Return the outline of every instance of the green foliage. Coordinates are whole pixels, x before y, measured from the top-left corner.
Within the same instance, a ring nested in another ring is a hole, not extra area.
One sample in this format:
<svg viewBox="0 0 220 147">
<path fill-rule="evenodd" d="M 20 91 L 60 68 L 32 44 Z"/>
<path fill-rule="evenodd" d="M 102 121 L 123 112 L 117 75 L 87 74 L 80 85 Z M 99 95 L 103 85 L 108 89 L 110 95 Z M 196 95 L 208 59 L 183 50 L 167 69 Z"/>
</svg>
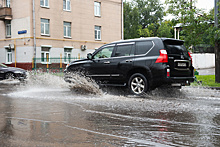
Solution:
<svg viewBox="0 0 220 147">
<path fill-rule="evenodd" d="M 139 12 L 140 15 L 138 16 L 140 17 L 139 24 L 141 24 L 143 28 L 144 28 L 150 24 L 153 23 L 157 23 L 161 21 L 162 21 L 163 15 L 163 9 L 164 9 L 162 5 L 162 4 L 159 3 L 159 0 L 134 0 L 133 2 L 136 7 L 138 8 Z"/>
<path fill-rule="evenodd" d="M 125 39 L 135 38 L 139 37 L 138 31 L 137 31 L 139 28 L 139 12 L 137 8 L 138 7 L 133 7 L 131 3 L 124 3 L 124 35 Z"/>
<path fill-rule="evenodd" d="M 195 1 L 196 0 L 192 0 L 192 4 L 190 1 L 184 0 L 166 0 L 166 4 L 170 5 L 169 6 L 167 13 L 169 13 L 175 16 L 175 19 L 179 21 L 179 23 L 181 23 L 183 28 L 181 32 L 180 37 L 181 39 L 185 40 L 185 45 L 186 47 L 195 46 L 199 44 L 209 44 L 213 45 L 213 37 L 216 32 L 213 26 L 214 15 L 213 11 L 208 14 L 207 14 L 202 10 L 197 8 L 192 5 Z"/>
<path fill-rule="evenodd" d="M 163 37 L 172 38 L 173 34 L 172 36 L 171 32 L 173 29 L 171 25 L 170 26 L 169 21 L 164 21 L 166 22 L 162 22 L 158 29 L 158 35 L 156 36 L 161 37 Z"/>
<path fill-rule="evenodd" d="M 208 44 L 214 46 L 215 41 L 218 40 L 220 41 L 220 29 L 214 27 L 214 10 L 210 11 L 210 13 L 206 13 L 202 10 L 197 8 L 192 5 L 197 0 L 192 0 L 192 4 L 190 0 L 167 0 L 164 2 L 168 5 L 168 9 L 165 13 L 163 7 L 159 0 L 134 0 L 130 2 L 124 2 L 124 38 L 126 39 L 144 37 L 156 37 L 154 36 L 163 37 L 174 38 L 174 26 L 178 23 L 182 23 L 182 29 L 180 32 L 180 39 L 185 41 L 185 45 L 187 48 L 202 44 Z M 163 21 L 163 17 L 166 13 L 175 16 L 175 19 Z"/>
<path fill-rule="evenodd" d="M 195 82 L 192 84 L 196 86 L 199 85 L 209 87 L 220 87 L 220 83 L 215 83 L 215 75 L 196 75 L 197 81 L 203 81 L 198 83 L 196 82 Z"/>
<path fill-rule="evenodd" d="M 150 37 L 157 36 L 158 28 L 159 28 L 159 24 L 162 20 L 164 12 L 163 11 L 164 8 L 162 6 L 159 2 L 159 0 L 134 0 L 130 3 L 128 2 L 124 2 L 124 39 L 136 38 L 143 37 Z"/>
</svg>

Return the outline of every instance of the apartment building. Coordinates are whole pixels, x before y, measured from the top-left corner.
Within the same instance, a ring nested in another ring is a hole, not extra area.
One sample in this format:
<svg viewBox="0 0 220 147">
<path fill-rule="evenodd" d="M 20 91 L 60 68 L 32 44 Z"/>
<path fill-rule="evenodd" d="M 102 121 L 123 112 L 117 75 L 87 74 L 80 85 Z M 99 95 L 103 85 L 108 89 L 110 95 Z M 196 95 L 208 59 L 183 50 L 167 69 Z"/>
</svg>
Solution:
<svg viewBox="0 0 220 147">
<path fill-rule="evenodd" d="M 86 57 L 87 53 L 92 52 L 104 44 L 114 41 L 123 39 L 123 0 L 0 0 L 0 62 L 10 66 L 20 67 L 26 69 L 31 69 L 32 67 L 33 57 L 41 58 L 40 64 L 51 64 L 54 62 L 47 59 L 49 58 L 62 57 L 63 62 L 67 64 L 72 57 Z"/>
</svg>

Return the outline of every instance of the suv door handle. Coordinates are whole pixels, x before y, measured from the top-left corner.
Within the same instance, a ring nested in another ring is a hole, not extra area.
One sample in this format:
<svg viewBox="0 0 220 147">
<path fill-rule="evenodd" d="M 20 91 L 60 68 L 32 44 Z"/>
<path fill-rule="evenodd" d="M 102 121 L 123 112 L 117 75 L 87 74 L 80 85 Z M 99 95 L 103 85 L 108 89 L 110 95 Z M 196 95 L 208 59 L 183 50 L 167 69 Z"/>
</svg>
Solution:
<svg viewBox="0 0 220 147">
<path fill-rule="evenodd" d="M 103 63 L 105 64 L 110 64 L 110 61 L 106 61 L 106 62 Z"/>
</svg>

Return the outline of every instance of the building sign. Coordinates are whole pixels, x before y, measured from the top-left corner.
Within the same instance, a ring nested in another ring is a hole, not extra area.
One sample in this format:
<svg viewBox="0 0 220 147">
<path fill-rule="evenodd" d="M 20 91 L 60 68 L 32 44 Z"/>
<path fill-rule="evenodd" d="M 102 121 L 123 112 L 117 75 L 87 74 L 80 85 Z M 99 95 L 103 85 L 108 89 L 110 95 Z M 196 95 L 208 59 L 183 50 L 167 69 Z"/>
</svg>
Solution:
<svg viewBox="0 0 220 147">
<path fill-rule="evenodd" d="M 27 32 L 27 30 L 21 30 L 23 31 L 18 31 L 19 36 L 21 34 L 26 34 Z"/>
</svg>

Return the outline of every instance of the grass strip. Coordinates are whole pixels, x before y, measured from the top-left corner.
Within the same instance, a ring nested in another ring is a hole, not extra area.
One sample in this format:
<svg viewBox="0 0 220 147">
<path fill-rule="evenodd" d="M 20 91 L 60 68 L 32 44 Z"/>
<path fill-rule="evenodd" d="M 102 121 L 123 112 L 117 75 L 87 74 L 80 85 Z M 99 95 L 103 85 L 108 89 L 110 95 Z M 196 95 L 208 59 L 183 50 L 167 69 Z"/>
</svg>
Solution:
<svg viewBox="0 0 220 147">
<path fill-rule="evenodd" d="M 215 75 L 196 75 L 196 79 L 194 83 L 191 84 L 194 86 L 199 86 L 197 85 L 208 87 L 220 87 L 220 83 L 216 83 L 215 80 Z"/>
</svg>

